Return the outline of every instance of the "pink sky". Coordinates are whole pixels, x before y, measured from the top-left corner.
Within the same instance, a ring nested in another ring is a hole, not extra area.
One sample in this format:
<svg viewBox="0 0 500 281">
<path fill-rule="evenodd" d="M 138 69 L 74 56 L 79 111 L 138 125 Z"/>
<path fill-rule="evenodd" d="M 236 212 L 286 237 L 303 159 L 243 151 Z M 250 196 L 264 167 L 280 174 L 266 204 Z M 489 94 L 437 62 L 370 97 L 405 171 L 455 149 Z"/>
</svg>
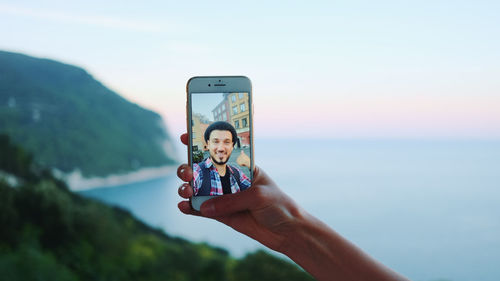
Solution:
<svg viewBox="0 0 500 281">
<path fill-rule="evenodd" d="M 466 138 L 483 139 L 500 138 L 500 97 L 399 97 L 343 98 L 318 101 L 314 99 L 292 99 L 285 101 L 268 97 L 264 99 L 258 97 L 254 99 L 255 136 L 266 138 L 272 137 L 323 138 L 355 138 L 359 137 L 376 138 Z M 164 117 L 173 135 L 180 135 L 185 130 L 185 104 L 180 104 L 177 108 L 171 107 L 169 111 L 162 110 L 159 106 L 157 109 Z"/>
</svg>

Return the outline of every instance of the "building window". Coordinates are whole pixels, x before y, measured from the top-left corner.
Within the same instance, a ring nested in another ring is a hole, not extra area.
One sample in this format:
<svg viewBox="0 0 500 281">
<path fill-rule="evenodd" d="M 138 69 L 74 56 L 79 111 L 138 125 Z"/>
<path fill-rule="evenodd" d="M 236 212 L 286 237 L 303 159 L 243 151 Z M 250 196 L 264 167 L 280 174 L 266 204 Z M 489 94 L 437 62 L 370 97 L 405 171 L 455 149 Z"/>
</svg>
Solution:
<svg viewBox="0 0 500 281">
<path fill-rule="evenodd" d="M 232 102 L 236 102 L 236 94 L 233 94 L 231 97 Z"/>
<path fill-rule="evenodd" d="M 223 103 L 221 107 L 223 111 L 227 108 L 225 108 L 225 103 L 224 105 Z"/>
<path fill-rule="evenodd" d="M 227 116 L 226 112 L 223 112 L 223 113 L 222 117 L 223 121 L 227 121 Z"/>
<path fill-rule="evenodd" d="M 245 107 L 245 103 L 241 103 L 243 104 L 240 104 L 240 112 L 244 112 L 246 110 Z"/>
<path fill-rule="evenodd" d="M 248 126 L 247 122 L 247 118 L 243 118 L 242 121 L 242 127 L 247 127 Z"/>
<path fill-rule="evenodd" d="M 233 108 L 233 114 L 237 114 L 238 112 L 237 106 L 233 106 L 232 110 Z"/>
<path fill-rule="evenodd" d="M 235 123 L 235 128 L 238 129 L 240 128 L 239 121 L 240 120 L 236 120 Z"/>
<path fill-rule="evenodd" d="M 243 99 L 244 97 L 244 93 L 239 93 L 239 99 Z"/>
</svg>

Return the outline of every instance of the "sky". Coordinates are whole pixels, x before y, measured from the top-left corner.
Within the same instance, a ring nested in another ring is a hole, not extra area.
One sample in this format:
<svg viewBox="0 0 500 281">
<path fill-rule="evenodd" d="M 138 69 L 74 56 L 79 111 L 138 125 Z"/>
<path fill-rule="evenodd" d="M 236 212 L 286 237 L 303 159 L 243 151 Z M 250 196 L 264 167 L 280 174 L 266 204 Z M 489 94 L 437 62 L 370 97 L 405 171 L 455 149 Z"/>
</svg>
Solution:
<svg viewBox="0 0 500 281">
<path fill-rule="evenodd" d="M 224 98 L 223 93 L 193 93 L 192 98 L 192 106 L 193 114 L 201 114 L 209 120 L 214 121 L 214 116 L 212 110 L 216 107 L 222 102 Z"/>
<path fill-rule="evenodd" d="M 162 114 L 173 136 L 185 132 L 185 84 L 190 77 L 201 75 L 246 75 L 253 83 L 255 137 L 268 138 L 284 137 L 309 138 L 423 138 L 500 139 L 500 32 L 499 1 L 274 1 L 5 1 L 0 0 L 0 49 L 53 59 L 83 67 L 97 79 L 129 100 Z"/>
</svg>

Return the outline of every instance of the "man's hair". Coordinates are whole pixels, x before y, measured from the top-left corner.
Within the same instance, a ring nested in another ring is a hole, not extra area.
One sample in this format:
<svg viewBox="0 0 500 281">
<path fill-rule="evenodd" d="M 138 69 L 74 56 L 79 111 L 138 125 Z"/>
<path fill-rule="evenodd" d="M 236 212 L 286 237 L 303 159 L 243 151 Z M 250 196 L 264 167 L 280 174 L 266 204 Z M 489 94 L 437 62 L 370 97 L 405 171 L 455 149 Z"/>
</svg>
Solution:
<svg viewBox="0 0 500 281">
<path fill-rule="evenodd" d="M 214 130 L 218 130 L 229 131 L 232 135 L 233 146 L 236 143 L 238 139 L 237 134 L 235 129 L 230 123 L 222 121 L 217 121 L 208 126 L 204 134 L 205 141 L 209 142 L 208 141 L 210 137 L 211 132 Z"/>
</svg>

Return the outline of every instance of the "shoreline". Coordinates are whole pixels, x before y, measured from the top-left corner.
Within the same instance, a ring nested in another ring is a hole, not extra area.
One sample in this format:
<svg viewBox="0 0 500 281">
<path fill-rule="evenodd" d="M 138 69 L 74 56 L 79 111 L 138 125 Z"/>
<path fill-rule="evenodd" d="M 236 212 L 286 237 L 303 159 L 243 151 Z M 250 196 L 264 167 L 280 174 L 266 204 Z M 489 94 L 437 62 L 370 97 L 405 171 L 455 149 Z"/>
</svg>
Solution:
<svg viewBox="0 0 500 281">
<path fill-rule="evenodd" d="M 177 169 L 177 165 L 169 165 L 165 166 L 144 168 L 124 174 L 114 174 L 104 177 L 83 177 L 79 169 L 70 173 L 62 173 L 59 171 L 53 171 L 56 176 L 66 182 L 70 190 L 74 192 L 84 191 L 92 189 L 110 187 L 155 179 L 165 176 L 172 173 Z"/>
</svg>

